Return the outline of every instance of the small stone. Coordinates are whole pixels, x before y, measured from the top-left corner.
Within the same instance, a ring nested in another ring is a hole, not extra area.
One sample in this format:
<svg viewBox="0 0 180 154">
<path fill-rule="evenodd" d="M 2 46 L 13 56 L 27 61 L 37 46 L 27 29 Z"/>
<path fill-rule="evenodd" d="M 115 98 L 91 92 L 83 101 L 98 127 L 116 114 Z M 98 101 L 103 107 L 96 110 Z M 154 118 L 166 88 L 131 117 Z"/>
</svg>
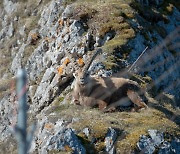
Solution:
<svg viewBox="0 0 180 154">
<path fill-rule="evenodd" d="M 68 5 L 62 14 L 62 18 L 65 19 L 69 18 L 73 16 L 73 6 L 72 5 Z"/>
<path fill-rule="evenodd" d="M 14 29 L 12 21 L 11 24 L 9 26 L 8 32 L 7 33 L 9 37 L 12 37 L 14 33 Z"/>
<path fill-rule="evenodd" d="M 33 98 L 34 95 L 36 91 L 37 87 L 36 85 L 32 85 L 30 86 L 29 87 L 29 93 L 31 98 Z"/>
<path fill-rule="evenodd" d="M 53 128 L 54 130 L 54 125 L 51 123 L 47 123 L 44 125 L 44 129 L 49 130 L 47 131 L 52 131 Z"/>
<path fill-rule="evenodd" d="M 152 154 L 155 150 L 154 143 L 153 145 L 152 139 L 149 138 L 144 135 L 143 134 L 140 138 L 139 142 L 137 144 L 138 147 L 141 152 L 145 154 Z"/>
<path fill-rule="evenodd" d="M 85 128 L 84 127 L 83 132 L 87 137 L 90 135 L 90 131 L 89 128 Z"/>
<path fill-rule="evenodd" d="M 70 37 L 68 34 L 66 35 L 65 36 L 63 42 L 63 43 L 67 43 L 69 41 Z"/>
<path fill-rule="evenodd" d="M 163 143 L 160 147 L 158 153 L 159 154 L 170 154 L 171 150 L 171 144 L 168 142 L 167 141 L 163 142 Z"/>
<path fill-rule="evenodd" d="M 16 15 L 14 18 L 14 21 L 18 21 L 18 19 Z"/>
<path fill-rule="evenodd" d="M 116 152 L 115 151 L 114 144 L 117 138 L 117 133 L 113 128 L 109 128 L 107 133 L 105 139 L 106 152 L 108 152 L 108 154 L 115 154 Z"/>
<path fill-rule="evenodd" d="M 25 25 L 23 26 L 19 29 L 19 34 L 23 36 L 25 33 Z"/>
<path fill-rule="evenodd" d="M 66 147 L 70 148 L 75 153 L 81 154 L 85 154 L 86 152 L 85 148 L 83 147 L 77 137 L 72 130 L 73 129 L 67 128 L 62 128 L 58 133 L 50 138 L 47 142 L 47 150 L 53 150 L 51 149 L 62 150 L 67 150 Z"/>
<path fill-rule="evenodd" d="M 151 137 L 153 142 L 155 146 L 159 146 L 164 140 L 163 133 L 160 132 L 156 130 L 148 130 L 148 132 L 150 136 Z"/>
</svg>

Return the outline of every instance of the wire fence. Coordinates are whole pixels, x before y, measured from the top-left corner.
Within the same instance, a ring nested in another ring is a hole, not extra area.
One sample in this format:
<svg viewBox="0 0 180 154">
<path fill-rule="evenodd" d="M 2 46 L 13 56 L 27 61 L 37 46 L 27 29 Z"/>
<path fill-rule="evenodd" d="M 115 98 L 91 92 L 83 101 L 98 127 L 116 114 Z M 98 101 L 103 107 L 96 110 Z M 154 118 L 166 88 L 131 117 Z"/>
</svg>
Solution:
<svg viewBox="0 0 180 154">
<path fill-rule="evenodd" d="M 156 103 L 152 102 L 148 99 L 148 106 L 154 107 L 162 112 L 166 115 L 168 119 L 174 122 L 178 125 L 180 125 L 180 113 L 175 113 L 169 110 L 162 105 L 163 104 L 158 102 L 163 96 L 163 92 L 168 93 L 172 91 L 177 91 L 176 93 L 176 97 L 178 97 L 178 91 L 180 94 L 180 55 L 179 51 L 180 43 L 179 44 L 180 36 L 180 26 L 179 26 L 171 33 L 158 45 L 151 49 L 147 49 L 147 46 L 146 48 L 140 55 L 134 63 L 127 70 L 127 68 L 120 72 L 114 74 L 111 76 L 120 77 L 126 77 L 130 78 L 135 74 L 142 74 L 145 72 L 149 72 L 154 71 L 153 72 L 157 73 L 156 78 L 152 79 L 154 81 L 149 84 L 147 84 L 147 89 L 145 90 L 149 91 L 153 88 L 155 87 L 159 87 L 161 88 L 157 88 L 156 94 L 152 96 Z M 177 98 L 171 100 L 171 104 L 174 108 L 178 108 L 179 104 L 179 98 L 175 99 Z M 172 50 L 176 50 L 176 53 L 169 54 L 165 54 L 166 51 L 167 53 L 169 48 Z M 101 94 L 102 95 L 98 98 L 101 100 L 105 100 L 108 96 Z M 111 93 L 115 92 L 117 89 L 111 85 Z M 107 85 L 111 83 L 112 84 L 113 84 L 110 77 L 108 82 L 106 79 Z M 118 104 L 118 102 L 111 104 L 114 106 L 119 105 Z M 127 101 L 127 99 L 126 98 L 121 101 Z M 137 93 L 142 94 L 141 90 Z M 91 88 L 95 85 L 90 85 Z M 106 90 L 109 90 L 108 86 Z M 161 57 L 162 55 L 163 59 L 159 57 Z M 99 92 L 95 89 L 97 93 Z M 155 72 L 158 71 L 159 69 L 159 72 Z"/>
<path fill-rule="evenodd" d="M 133 72 L 134 67 L 135 69 L 136 67 L 139 72 L 150 72 L 155 69 L 158 68 L 162 67 L 166 64 L 171 63 L 174 58 L 170 56 L 171 57 L 167 57 L 162 60 L 155 63 L 151 65 L 146 64 L 152 61 L 159 56 L 161 56 L 168 46 L 168 49 L 172 50 L 176 50 L 178 51 L 174 56 L 178 59 L 175 63 L 165 69 L 167 70 L 162 72 L 161 73 L 150 85 L 149 83 L 147 88 L 148 92 L 151 89 L 157 84 L 159 84 L 174 73 L 174 72 L 179 71 L 180 67 L 180 53 L 178 50 L 180 47 L 180 27 L 178 27 L 169 35 L 157 46 L 151 49 L 144 50 L 138 59 L 129 68 L 119 73 L 116 73 L 115 76 L 119 76 L 120 77 L 125 76 L 130 73 L 127 72 Z M 23 97 L 25 98 L 21 101 L 26 103 L 26 95 L 27 85 L 27 83 L 24 83 L 18 91 L 19 91 L 17 98 L 13 96 L 12 102 L 13 104 L 13 118 L 11 125 L 15 128 L 16 132 L 20 132 L 22 129 L 26 129 L 27 126 L 24 126 L 24 128 L 20 128 L 16 127 L 17 119 L 17 111 L 19 107 L 24 109 L 22 110 L 27 110 L 27 108 L 22 107 L 18 106 L 15 102 Z M 162 106 L 161 104 L 150 102 L 148 102 L 148 105 L 153 107 L 159 110 L 164 113 L 167 117 L 169 119 L 174 122 L 178 125 L 180 126 L 180 113 L 175 113 Z M 167 85 L 166 86 L 162 91 L 169 91 L 172 89 L 174 90 L 175 86 L 177 91 L 180 91 L 180 80 L 178 75 L 180 74 L 176 73 L 178 74 L 176 78 L 171 84 Z M 22 136 L 24 136 L 24 139 L 19 139 L 21 143 L 19 144 L 30 144 L 30 140 L 32 140 L 32 138 L 27 140 L 26 135 L 22 135 L 27 133 L 25 132 L 21 133 L 18 133 Z M 158 92 L 153 98 L 154 100 L 158 100 L 162 97 L 162 92 Z M 11 82 L 11 93 L 14 93 L 15 88 L 15 82 L 14 78 Z M 18 117 L 24 117 L 23 123 L 26 125 L 25 119 L 27 120 L 26 116 L 22 115 Z M 25 146 L 26 150 L 19 152 L 22 153 L 27 153 L 27 146 L 26 148 Z M 175 106 L 176 108 L 179 104 L 178 100 L 177 99 L 176 102 Z M 35 128 L 32 129 L 31 137 L 33 133 Z M 107 96 L 103 96 L 99 99 L 105 99 L 103 98 Z M 175 39 L 176 43 L 174 44 Z"/>
</svg>

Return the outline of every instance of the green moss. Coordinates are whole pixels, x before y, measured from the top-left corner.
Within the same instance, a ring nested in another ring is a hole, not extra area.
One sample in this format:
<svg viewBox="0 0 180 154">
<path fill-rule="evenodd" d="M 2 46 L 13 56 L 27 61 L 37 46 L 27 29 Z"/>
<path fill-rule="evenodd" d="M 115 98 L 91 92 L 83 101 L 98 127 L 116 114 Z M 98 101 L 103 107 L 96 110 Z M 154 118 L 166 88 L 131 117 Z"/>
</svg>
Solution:
<svg viewBox="0 0 180 154">
<path fill-rule="evenodd" d="M 61 111 L 66 109 L 69 108 L 69 104 L 63 104 L 65 105 L 60 105 L 55 107 L 53 111 L 54 112 L 61 112 Z"/>
<path fill-rule="evenodd" d="M 64 97 L 60 97 L 59 100 L 61 102 L 63 102 L 64 101 Z"/>
<path fill-rule="evenodd" d="M 139 112 L 132 113 L 124 112 L 109 113 L 105 114 L 101 112 L 97 112 L 97 110 L 83 111 L 81 113 L 79 118 L 82 119 L 76 123 L 75 122 L 72 126 L 77 132 L 80 131 L 81 133 L 82 128 L 86 128 L 86 127 L 90 129 L 90 137 L 88 138 L 82 135 L 79 135 L 84 139 L 82 139 L 85 144 L 89 142 L 89 138 L 93 137 L 97 140 L 94 148 L 98 151 L 96 152 L 102 151 L 104 148 L 104 139 L 107 131 L 109 127 L 112 127 L 117 129 L 126 131 L 123 138 L 123 134 L 118 134 L 120 135 L 116 145 L 118 151 L 124 153 L 128 153 L 133 150 L 134 150 L 141 134 L 142 136 L 142 134 L 146 135 L 148 130 L 151 129 L 156 129 L 160 131 L 167 132 L 171 134 L 176 135 L 179 131 L 178 125 L 177 125 L 170 120 L 167 119 L 165 114 L 160 111 L 153 109 L 147 109 L 147 110 Z"/>
<path fill-rule="evenodd" d="M 175 57 L 178 55 L 178 51 L 177 53 L 176 48 L 174 48 L 172 43 L 169 43 L 167 46 L 168 51 L 172 53 L 171 54 Z"/>
<path fill-rule="evenodd" d="M 150 41 L 151 39 L 148 34 L 148 33 L 143 31 L 142 33 L 141 31 L 141 33 L 147 41 Z"/>
<path fill-rule="evenodd" d="M 157 38 L 156 37 L 152 37 L 153 42 L 156 43 L 157 43 Z"/>
<path fill-rule="evenodd" d="M 166 31 L 162 26 L 156 26 L 158 25 L 154 26 L 155 29 L 163 39 L 164 38 L 167 36 L 167 32 Z"/>
<path fill-rule="evenodd" d="M 112 61 L 108 60 L 108 57 L 107 60 L 104 62 L 103 63 L 106 69 L 109 70 L 116 68 L 118 65 L 113 61 L 115 60 Z"/>
<path fill-rule="evenodd" d="M 106 61 L 103 62 L 103 64 L 104 64 L 106 69 L 109 70 L 113 68 L 115 68 L 119 66 L 116 64 L 116 60 L 114 55 L 112 54 L 113 55 L 109 55 L 106 60 Z"/>
<path fill-rule="evenodd" d="M 177 55 L 177 51 L 173 49 L 167 49 L 173 54 L 171 55 L 176 56 Z"/>
<path fill-rule="evenodd" d="M 63 101 L 64 101 L 64 97 L 60 96 L 58 97 L 52 102 L 52 106 L 60 106 Z"/>
<path fill-rule="evenodd" d="M 130 53 L 131 49 L 127 47 L 126 46 L 126 45 L 130 39 L 132 39 L 135 35 L 135 31 L 131 28 L 127 28 L 129 29 L 123 29 L 119 34 L 119 35 L 115 37 L 111 40 L 106 43 L 105 44 L 103 47 L 103 51 L 107 53 L 108 55 L 106 62 L 104 62 L 104 63 L 106 67 L 106 69 L 112 69 L 118 65 L 116 63 L 118 58 L 116 57 L 114 53 L 117 51 L 121 53 L 125 59 L 129 53 Z"/>
<path fill-rule="evenodd" d="M 131 40 L 135 35 L 135 31 L 131 28 L 127 29 L 123 29 L 119 34 L 119 35 L 114 38 L 106 43 L 105 44 L 103 47 L 103 50 L 108 53 L 112 53 L 115 49 L 120 48 L 122 47 L 120 46 L 126 45 L 130 38 Z"/>
<path fill-rule="evenodd" d="M 134 30 L 129 23 L 128 19 L 133 18 L 135 17 L 136 11 L 129 5 L 134 1 L 132 0 L 106 0 L 102 1 L 88 0 L 78 0 L 74 3 L 73 14 L 73 18 L 82 20 L 86 23 L 89 30 L 90 32 L 91 30 L 93 34 L 100 36 L 99 37 L 103 38 L 105 34 L 110 33 L 114 34 L 113 35 L 112 39 L 105 43 L 103 47 L 104 51 L 108 53 L 108 56 L 117 51 L 123 46 L 127 44 L 129 40 L 133 38 L 135 36 L 135 32 Z M 113 68 L 116 62 L 116 57 L 113 58 L 115 59 L 110 58 L 109 57 L 105 63 L 106 63 L 109 69 Z M 124 52 L 123 49 L 122 52 Z"/>
<path fill-rule="evenodd" d="M 118 137 L 115 147 L 116 145 L 118 153 L 129 153 L 136 148 L 136 144 L 142 134 L 146 135 L 149 129 L 156 129 L 163 132 L 167 132 L 174 136 L 180 134 L 180 130 L 177 124 L 167 118 L 167 113 L 149 106 L 149 109 L 143 110 L 139 112 L 122 112 L 104 113 L 96 109 L 91 109 L 86 107 L 74 105 L 61 105 L 57 109 L 57 106 L 51 108 L 51 111 L 45 114 L 47 115 L 52 113 L 56 113 L 56 120 L 60 117 L 64 117 L 66 119 L 72 120 L 72 118 L 79 120 L 72 122 L 69 127 L 75 129 L 78 135 L 77 135 L 79 139 L 87 150 L 88 152 L 95 153 L 99 153 L 103 151 L 105 146 L 104 141 L 107 131 L 109 127 L 116 129 L 118 133 L 119 129 Z M 174 109 L 170 106 L 164 105 L 163 107 L 168 110 L 169 110 L 173 113 L 178 115 L 179 111 Z M 88 137 L 82 132 L 83 128 L 89 128 L 90 134 Z M 156 105 L 162 105 L 156 101 L 150 98 L 147 99 L 151 99 L 151 103 L 153 103 Z M 90 144 L 91 140 L 95 138 L 95 144 Z M 148 77 L 144 77 L 146 81 L 152 80 Z"/>
<path fill-rule="evenodd" d="M 54 150 L 50 150 L 49 149 L 48 154 L 71 154 L 73 152 L 71 151 L 66 151 Z"/>
<path fill-rule="evenodd" d="M 135 1 L 134 0 L 131 4 L 131 5 L 138 13 L 140 15 L 145 19 L 151 22 L 156 23 L 156 22 L 165 20 L 165 19 L 162 13 L 161 14 L 158 7 L 158 9 L 152 5 L 153 6 L 145 6 Z"/>
<path fill-rule="evenodd" d="M 144 6 L 139 3 L 135 1 L 131 1 L 133 2 L 130 4 L 134 9 L 138 11 L 139 14 L 147 20 L 155 23 L 160 20 L 166 22 L 164 23 L 168 23 L 169 21 L 167 17 L 168 15 L 172 15 L 174 7 L 176 7 L 179 11 L 180 9 L 180 2 L 175 0 L 166 0 L 166 2 L 165 0 L 161 6 L 157 8 L 153 6 Z"/>
<path fill-rule="evenodd" d="M 105 146 L 104 141 L 104 139 L 108 129 L 108 124 L 101 119 L 98 120 L 96 117 L 96 120 L 85 119 L 79 123 L 79 125 L 78 127 L 75 123 L 75 125 L 73 125 L 73 129 L 74 128 L 77 130 L 79 130 L 80 127 L 81 129 L 87 127 L 91 130 L 91 134 L 90 139 L 94 138 L 95 139 L 97 140 L 96 143 L 93 148 L 94 151 L 99 151 L 103 150 Z M 91 146 L 93 146 L 92 144 Z M 87 148 L 89 148 L 88 146 Z"/>
<path fill-rule="evenodd" d="M 175 0 L 168 0 L 164 1 L 160 8 L 160 12 L 164 15 L 167 16 L 168 15 L 172 15 L 174 7 L 176 7 L 179 11 L 180 9 L 180 2 Z"/>
<path fill-rule="evenodd" d="M 63 0 L 63 5 L 66 6 L 72 4 L 72 3 L 78 1 L 76 0 L 65 0 L 64 2 Z"/>
<path fill-rule="evenodd" d="M 149 129 L 156 129 L 160 131 L 164 132 L 168 131 L 175 135 L 177 134 L 173 132 L 179 131 L 178 130 L 178 126 L 174 125 L 175 124 L 171 121 L 166 119 L 164 115 L 160 112 L 156 110 L 153 110 L 149 111 L 145 111 L 149 114 L 145 114 L 145 112 L 142 117 L 140 112 L 138 116 L 137 114 L 139 113 L 133 113 L 132 116 L 134 115 L 134 117 L 130 118 L 126 118 L 125 120 L 129 126 L 127 130 L 127 134 L 125 138 L 117 143 L 117 150 L 123 152 L 128 153 L 132 151 L 132 150 L 136 148 L 136 144 L 139 140 L 140 135 L 144 134 L 145 135 L 146 135 Z M 171 130 L 172 126 L 174 131 Z M 153 113 L 150 113 L 151 112 Z M 127 148 L 128 147 L 130 148 Z"/>
<path fill-rule="evenodd" d="M 144 88 L 153 83 L 151 82 L 153 81 L 152 78 L 147 75 L 145 76 L 144 77 L 137 74 L 129 74 L 130 78 L 131 79 L 139 83 L 141 87 L 145 87 Z"/>
</svg>

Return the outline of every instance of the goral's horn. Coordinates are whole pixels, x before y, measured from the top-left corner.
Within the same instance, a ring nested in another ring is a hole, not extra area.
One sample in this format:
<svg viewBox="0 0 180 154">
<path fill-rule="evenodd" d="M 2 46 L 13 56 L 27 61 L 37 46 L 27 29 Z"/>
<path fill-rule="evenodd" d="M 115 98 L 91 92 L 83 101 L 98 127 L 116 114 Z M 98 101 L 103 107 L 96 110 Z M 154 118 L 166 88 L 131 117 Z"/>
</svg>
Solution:
<svg viewBox="0 0 180 154">
<path fill-rule="evenodd" d="M 86 75 L 86 73 L 87 73 L 89 68 L 91 65 L 93 61 L 96 57 L 96 56 L 102 52 L 102 49 L 100 48 L 98 48 L 95 52 L 88 64 L 85 66 L 84 71 L 84 75 Z"/>
</svg>

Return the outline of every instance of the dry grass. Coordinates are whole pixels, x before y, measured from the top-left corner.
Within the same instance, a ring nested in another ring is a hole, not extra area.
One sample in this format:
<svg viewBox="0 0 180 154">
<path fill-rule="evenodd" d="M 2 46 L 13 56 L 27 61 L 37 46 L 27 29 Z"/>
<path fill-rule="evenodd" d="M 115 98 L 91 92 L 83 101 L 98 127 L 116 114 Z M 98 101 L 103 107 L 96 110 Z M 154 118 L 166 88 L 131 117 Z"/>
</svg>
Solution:
<svg viewBox="0 0 180 154">
<path fill-rule="evenodd" d="M 129 153 L 133 151 L 136 147 L 136 143 L 138 142 L 140 135 L 146 135 L 149 129 L 156 129 L 163 132 L 167 132 L 175 136 L 175 135 L 180 136 L 180 130 L 179 126 L 180 122 L 178 123 L 173 121 L 173 119 L 167 117 L 167 113 L 153 107 L 150 107 L 149 109 L 138 112 L 122 112 L 104 113 L 96 109 L 92 109 L 85 107 L 66 104 L 67 105 L 59 105 L 56 101 L 55 105 L 45 113 L 48 115 L 53 112 L 53 116 L 50 116 L 50 119 L 58 119 L 58 117 L 63 117 L 63 119 L 69 120 L 75 118 L 80 119 L 68 126 L 75 129 L 78 135 L 83 143 L 85 142 L 85 147 L 88 148 L 87 143 L 91 141 L 92 138 L 95 138 L 96 140 L 94 147 L 94 152 L 99 152 L 103 150 L 105 145 L 104 144 L 104 139 L 107 131 L 109 127 L 115 128 L 118 133 L 118 139 L 116 143 L 117 153 Z M 172 113 L 177 115 L 180 121 L 180 110 L 174 109 L 170 106 L 162 106 L 158 102 L 154 100 L 153 104 L 159 105 L 165 109 L 172 112 Z M 87 138 L 84 136 L 82 131 L 85 127 L 90 129 L 90 136 Z M 90 149 L 87 149 L 88 152 Z M 91 148 L 92 151 L 92 146 Z"/>
<path fill-rule="evenodd" d="M 0 79 L 0 99 L 4 97 L 3 96 L 10 93 L 11 92 L 11 88 L 15 88 L 11 86 L 13 85 L 12 84 L 13 80 L 11 79 Z"/>
<path fill-rule="evenodd" d="M 0 145 L 1 153 L 6 153 L 17 154 L 18 153 L 16 140 L 12 137 L 8 138 L 10 139 L 6 139 L 8 140 L 4 142 L 0 142 Z M 9 145 L 11 146 L 6 146 Z"/>
<path fill-rule="evenodd" d="M 103 45 L 103 50 L 108 53 L 108 56 L 117 51 L 127 55 L 130 51 L 123 50 L 122 47 L 126 45 L 130 39 L 134 38 L 135 34 L 134 30 L 129 23 L 129 19 L 135 18 L 136 11 L 132 8 L 130 4 L 134 1 L 132 0 L 107 0 L 101 1 L 87 0 L 83 1 L 81 0 L 77 0 L 74 4 L 74 13 L 73 18 L 84 21 L 89 29 L 93 34 L 102 38 L 108 33 L 112 33 L 113 34 L 112 38 L 108 42 Z M 116 66 L 116 56 L 108 58 L 107 57 L 107 61 L 105 63 L 107 69 L 111 69 Z"/>
<path fill-rule="evenodd" d="M 23 37 L 26 41 L 28 35 L 30 31 L 38 26 L 38 24 L 37 24 L 40 17 L 40 11 L 38 11 L 37 15 L 35 16 L 30 16 L 30 15 L 38 5 L 38 1 L 34 0 L 30 0 L 26 1 L 25 0 L 22 0 L 18 1 L 18 6 L 17 11 L 12 14 L 12 15 L 8 17 L 7 22 L 10 23 L 12 19 L 14 19 L 15 16 L 19 18 L 19 21 L 14 23 L 13 25 L 15 30 L 14 32 L 14 36 L 9 40 L 5 40 L 5 42 L 3 42 L 0 52 L 0 67 L 1 65 L 0 72 L 0 79 L 5 73 L 9 73 L 9 69 L 11 65 L 12 60 L 11 55 L 12 46 L 15 44 L 16 44 L 17 40 L 18 40 L 22 41 Z M 28 58 L 34 50 L 36 48 L 33 46 L 28 46 L 26 49 L 23 61 L 23 66 L 24 66 Z M 19 27 L 22 27 L 22 25 L 25 25 L 26 27 L 24 36 L 20 36 L 19 31 Z M 45 4 L 50 1 L 44 0 L 43 0 L 39 7 L 40 10 L 40 7 Z M 0 3 L 0 7 L 3 5 L 2 0 Z M 25 10 L 26 10 L 26 14 L 21 12 Z"/>
<path fill-rule="evenodd" d="M 166 16 L 167 15 L 171 15 L 173 11 L 174 7 L 176 7 L 179 11 L 180 9 L 180 2 L 175 0 L 168 0 L 164 1 L 164 2 L 161 7 L 160 10 L 161 13 Z"/>
<path fill-rule="evenodd" d="M 31 43 L 29 46 L 28 44 L 25 48 L 23 57 L 22 62 L 22 66 L 24 67 L 26 65 L 27 61 L 34 51 L 38 45 L 39 44 L 32 45 Z"/>
<path fill-rule="evenodd" d="M 12 60 L 10 52 L 10 49 L 8 48 L 9 42 L 7 45 L 6 43 L 6 48 L 2 48 L 0 51 L 0 56 L 1 54 L 0 59 L 0 67 L 1 65 L 0 70 L 0 78 L 2 78 L 4 74 L 9 72 L 9 70 L 8 70 L 10 66 Z"/>
</svg>

